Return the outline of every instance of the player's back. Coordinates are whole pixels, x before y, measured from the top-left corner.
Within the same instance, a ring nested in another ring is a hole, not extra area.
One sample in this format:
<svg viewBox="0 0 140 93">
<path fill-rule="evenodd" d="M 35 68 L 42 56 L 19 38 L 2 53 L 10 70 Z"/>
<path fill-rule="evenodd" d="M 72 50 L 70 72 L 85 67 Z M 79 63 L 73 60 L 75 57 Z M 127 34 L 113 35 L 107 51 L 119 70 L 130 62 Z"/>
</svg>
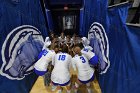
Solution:
<svg viewBox="0 0 140 93">
<path fill-rule="evenodd" d="M 50 62 L 52 61 L 52 58 L 55 54 L 56 53 L 52 50 L 47 49 L 43 50 L 41 58 L 36 62 L 34 67 L 38 70 L 42 70 L 45 71 L 46 70 L 49 63 Z"/>
<path fill-rule="evenodd" d="M 74 63 L 72 63 L 74 67 L 75 64 L 78 70 L 78 78 L 80 78 L 82 80 L 86 80 L 86 78 L 90 78 L 93 74 L 94 73 L 94 69 L 90 67 L 88 60 L 84 55 L 78 56 L 80 55 L 75 55 L 75 57 L 73 57 L 72 62 Z"/>
<path fill-rule="evenodd" d="M 71 56 L 69 54 L 60 52 L 61 53 L 56 54 L 52 60 L 52 65 L 54 65 L 54 68 L 51 75 L 51 80 L 56 83 L 63 84 L 69 81 L 70 79 L 70 73 L 69 69 L 71 62 Z"/>
<path fill-rule="evenodd" d="M 54 71 L 58 72 L 59 74 L 59 72 L 63 73 L 64 71 L 64 73 L 69 71 L 69 67 L 71 63 L 71 58 L 72 58 L 69 54 L 60 52 L 61 53 L 56 54 L 53 59 L 52 62 L 52 63 L 54 66 Z"/>
<path fill-rule="evenodd" d="M 83 48 L 81 51 L 82 54 L 86 57 L 87 57 L 88 60 L 92 59 L 91 58 L 95 56 L 95 52 L 94 54 L 91 50 L 86 49 L 88 48 Z"/>
<path fill-rule="evenodd" d="M 76 66 L 77 66 L 79 72 L 82 71 L 90 70 L 91 67 L 90 66 L 87 58 L 83 55 L 79 56 L 77 55 L 73 58 L 73 62 L 74 61 Z"/>
</svg>

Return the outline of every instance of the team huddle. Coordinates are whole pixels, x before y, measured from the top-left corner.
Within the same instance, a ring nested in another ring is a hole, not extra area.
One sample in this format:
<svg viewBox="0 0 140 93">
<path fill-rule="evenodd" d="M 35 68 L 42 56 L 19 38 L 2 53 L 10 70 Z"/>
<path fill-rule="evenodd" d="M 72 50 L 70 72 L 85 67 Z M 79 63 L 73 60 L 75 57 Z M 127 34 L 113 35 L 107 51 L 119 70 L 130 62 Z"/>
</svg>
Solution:
<svg viewBox="0 0 140 93">
<path fill-rule="evenodd" d="M 62 86 L 66 86 L 67 90 L 67 93 L 71 93 L 71 90 L 73 90 L 77 93 L 77 90 L 81 84 L 86 84 L 87 89 L 88 93 L 92 93 L 90 87 L 90 81 L 91 83 L 94 79 L 94 68 L 90 66 L 94 66 L 97 65 L 98 61 L 98 58 L 93 51 L 92 47 L 90 46 L 89 45 L 89 40 L 85 37 L 83 37 L 81 38 L 75 35 L 73 35 L 72 39 L 69 35 L 65 37 L 63 32 L 62 32 L 60 37 L 51 35 L 51 36 L 46 38 L 43 49 L 39 56 L 39 60 L 36 62 L 34 67 L 35 71 L 36 74 L 41 76 L 48 72 L 49 71 L 48 69 L 50 65 L 49 65 L 50 63 L 53 68 L 51 69 L 51 81 L 52 91 L 54 91 L 56 87 L 58 91 L 58 93 L 62 93 Z M 74 83 L 74 87 L 71 87 L 72 84 L 71 79 L 71 72 L 70 74 L 71 67 L 74 71 L 78 71 L 77 78 L 76 82 Z"/>
</svg>

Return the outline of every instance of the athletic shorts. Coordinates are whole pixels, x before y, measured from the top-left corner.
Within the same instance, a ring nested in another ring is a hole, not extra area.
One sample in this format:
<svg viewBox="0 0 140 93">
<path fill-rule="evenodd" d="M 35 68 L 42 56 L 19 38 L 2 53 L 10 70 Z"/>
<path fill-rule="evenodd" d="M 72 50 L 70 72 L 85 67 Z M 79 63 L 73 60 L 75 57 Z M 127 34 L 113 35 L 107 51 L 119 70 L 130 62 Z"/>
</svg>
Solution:
<svg viewBox="0 0 140 93">
<path fill-rule="evenodd" d="M 52 81 L 53 85 L 58 86 L 58 85 L 63 86 L 68 86 L 66 85 L 70 84 L 70 79 L 69 81 L 63 84 L 56 83 Z"/>
<path fill-rule="evenodd" d="M 90 79 L 86 81 L 81 81 L 83 80 L 78 79 L 81 83 L 86 84 L 93 81 L 94 79 L 94 73 L 93 75 Z"/>
</svg>

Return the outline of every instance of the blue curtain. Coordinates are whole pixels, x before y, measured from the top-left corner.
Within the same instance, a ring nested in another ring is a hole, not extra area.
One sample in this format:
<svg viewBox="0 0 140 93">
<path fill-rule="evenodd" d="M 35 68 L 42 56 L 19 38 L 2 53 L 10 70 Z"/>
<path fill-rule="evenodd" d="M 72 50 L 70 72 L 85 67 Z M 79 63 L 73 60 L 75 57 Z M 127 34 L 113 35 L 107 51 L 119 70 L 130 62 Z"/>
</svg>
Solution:
<svg viewBox="0 0 140 93">
<path fill-rule="evenodd" d="M 46 9 L 46 15 L 48 24 L 49 30 L 49 31 L 53 31 L 54 30 L 54 26 L 52 18 L 51 11 L 48 9 Z"/>
<path fill-rule="evenodd" d="M 41 10 L 40 1 L 38 0 L 33 0 L 35 1 L 29 0 L 1 0 L 0 3 L 0 48 L 1 52 L 0 61 L 0 93 L 29 93 L 29 92 L 37 78 L 37 76 L 33 73 L 32 68 L 33 64 L 36 62 L 38 55 L 42 48 L 44 39 L 48 35 L 47 31 L 43 14 Z"/>
<path fill-rule="evenodd" d="M 101 0 L 103 1 L 99 0 L 84 0 L 83 5 L 83 9 L 80 10 L 80 21 L 83 21 L 81 22 L 80 23 L 80 29 L 79 34 L 82 36 L 87 36 L 88 34 L 89 29 L 92 23 L 95 22 L 99 22 L 104 24 L 105 25 L 107 24 L 102 22 L 107 22 L 102 20 L 105 20 L 107 17 L 107 12 L 106 14 L 107 10 L 107 6 L 108 6 L 107 2 L 108 4 L 107 0 Z"/>
<path fill-rule="evenodd" d="M 130 51 L 129 43 L 128 38 L 126 34 L 126 27 L 125 23 L 127 16 L 127 12 L 129 5 L 129 4 L 124 5 L 124 4 L 119 6 L 111 8 L 110 8 L 108 13 L 109 19 L 108 19 L 110 23 L 108 24 L 109 26 L 108 34 L 109 44 L 110 50 L 109 48 L 110 53 L 109 58 L 110 56 L 110 62 L 111 64 L 109 69 L 107 73 L 103 75 L 102 74 L 99 78 L 100 85 L 103 93 L 109 93 L 107 92 L 116 93 L 132 93 L 128 90 L 130 90 L 130 77 L 132 77 L 132 75 L 133 71 L 132 71 L 131 67 L 133 68 L 135 67 L 133 63 L 132 64 L 133 60 L 132 58 L 131 60 L 131 56 L 133 56 Z"/>
<path fill-rule="evenodd" d="M 139 61 L 140 53 L 139 51 L 140 47 L 139 39 L 140 41 L 140 27 L 128 26 L 126 24 L 126 20 L 128 13 L 128 9 L 130 6 L 129 2 L 124 4 L 112 7 L 109 8 L 107 14 L 106 20 L 99 19 L 106 22 L 101 22 L 102 24 L 107 22 L 107 24 L 102 25 L 105 27 L 107 26 L 107 30 L 106 31 L 109 42 L 109 54 L 110 66 L 106 74 L 99 75 L 99 82 L 102 92 L 103 93 L 139 93 L 140 89 L 139 87 L 140 83 L 138 78 L 139 78 L 140 75 L 138 74 L 140 70 L 140 65 Z"/>
<path fill-rule="evenodd" d="M 45 8 L 45 10 L 47 21 L 48 26 L 49 30 L 49 32 L 53 31 L 54 29 L 54 25 L 51 12 L 48 6 L 48 2 L 46 1 L 44 2 L 45 6 L 44 4 Z"/>
<path fill-rule="evenodd" d="M 129 10 L 130 4 L 126 3 L 107 8 L 107 0 L 94 0 L 94 2 L 89 2 L 92 4 L 88 4 L 87 10 L 91 12 L 86 14 L 85 13 L 85 8 L 83 15 L 84 13 L 83 22 L 83 28 L 86 29 L 87 27 L 87 30 L 83 30 L 83 31 L 82 35 L 86 35 L 87 32 L 89 28 L 89 38 L 90 37 L 92 37 L 91 42 L 90 42 L 93 48 L 94 48 L 94 52 L 99 56 L 100 63 L 98 67 L 100 68 L 101 67 L 102 68 L 106 66 L 104 63 L 104 58 L 102 61 L 102 56 L 106 57 L 106 53 L 105 53 L 107 48 L 106 46 L 107 40 L 104 36 L 106 35 L 103 31 L 103 27 L 106 32 L 107 38 L 108 36 L 109 52 L 109 56 L 110 66 L 108 70 L 104 73 L 100 74 L 98 79 L 102 92 L 103 93 L 139 93 L 140 89 L 140 84 L 139 80 L 140 74 L 139 76 L 140 70 L 140 64 L 139 60 L 140 56 L 140 27 L 126 25 L 126 21 L 128 13 L 128 8 Z M 94 9 L 90 10 L 92 6 Z M 103 44 L 104 48 L 101 47 Z M 92 26 L 90 22 L 94 23 L 92 24 Z M 91 25 L 90 30 L 89 25 Z M 105 52 L 100 52 L 103 50 Z M 86 2 L 85 5 L 86 7 Z"/>
</svg>

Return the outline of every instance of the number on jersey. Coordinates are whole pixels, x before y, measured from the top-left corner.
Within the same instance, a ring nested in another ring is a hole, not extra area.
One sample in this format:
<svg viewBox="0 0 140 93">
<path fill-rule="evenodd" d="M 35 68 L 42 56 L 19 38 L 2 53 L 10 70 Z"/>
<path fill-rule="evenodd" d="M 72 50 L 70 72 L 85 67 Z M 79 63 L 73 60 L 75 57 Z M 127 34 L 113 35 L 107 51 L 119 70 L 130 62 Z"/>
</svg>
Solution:
<svg viewBox="0 0 140 93">
<path fill-rule="evenodd" d="M 88 48 L 87 50 L 85 47 L 83 51 L 88 52 Z"/>
<path fill-rule="evenodd" d="M 82 61 L 82 63 L 85 63 L 86 61 L 82 55 L 80 58 Z"/>
<path fill-rule="evenodd" d="M 43 54 L 42 55 L 46 56 L 48 52 L 47 50 L 43 50 Z"/>
<path fill-rule="evenodd" d="M 64 61 L 66 57 L 66 55 L 59 55 L 58 61 L 59 60 Z"/>
</svg>

